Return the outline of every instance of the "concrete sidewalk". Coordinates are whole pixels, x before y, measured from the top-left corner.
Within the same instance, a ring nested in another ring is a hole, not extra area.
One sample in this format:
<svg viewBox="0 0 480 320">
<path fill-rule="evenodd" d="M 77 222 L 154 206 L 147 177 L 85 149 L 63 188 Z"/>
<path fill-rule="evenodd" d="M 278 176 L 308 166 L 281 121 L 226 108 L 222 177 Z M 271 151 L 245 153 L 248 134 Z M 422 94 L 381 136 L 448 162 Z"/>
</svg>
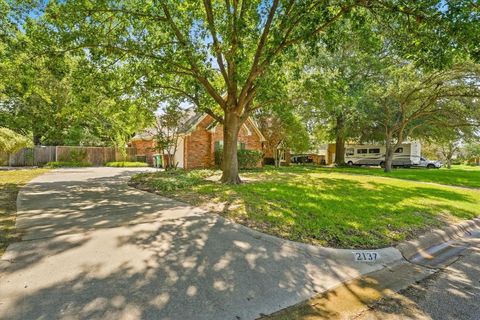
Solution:
<svg viewBox="0 0 480 320">
<path fill-rule="evenodd" d="M 298 244 L 262 234 L 182 203 L 128 187 L 127 182 L 131 174 L 146 169 L 104 168 L 57 169 L 33 180 L 19 194 L 17 227 L 23 232 L 23 241 L 10 245 L 0 262 L 0 319 L 253 319 L 297 303 L 346 281 L 382 268 L 387 264 L 399 261 L 403 258 L 397 249 L 391 248 L 377 250 L 381 259 L 371 264 L 355 262 L 352 250 L 339 250 Z"/>
</svg>

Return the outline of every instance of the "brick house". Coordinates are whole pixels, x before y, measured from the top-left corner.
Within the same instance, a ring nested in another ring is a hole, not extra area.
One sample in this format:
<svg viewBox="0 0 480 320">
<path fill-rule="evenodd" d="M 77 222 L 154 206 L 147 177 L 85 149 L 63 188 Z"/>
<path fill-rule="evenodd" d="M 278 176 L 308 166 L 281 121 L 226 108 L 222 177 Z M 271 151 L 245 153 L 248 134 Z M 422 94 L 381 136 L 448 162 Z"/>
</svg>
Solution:
<svg viewBox="0 0 480 320">
<path fill-rule="evenodd" d="M 189 169 L 208 168 L 215 166 L 215 159 L 214 154 L 216 149 L 223 147 L 223 126 L 219 123 L 211 116 L 203 113 L 195 113 L 188 111 L 179 131 L 179 137 L 175 156 L 175 160 L 179 168 Z M 244 149 L 262 151 L 263 143 L 265 139 L 254 121 L 249 117 L 242 127 L 239 133 L 238 140 L 239 148 Z M 129 145 L 135 148 L 137 157 L 144 157 L 147 163 L 152 164 L 154 155 L 159 152 L 151 149 L 155 146 L 155 129 L 148 129 L 143 132 L 135 135 L 131 140 Z M 167 157 L 163 154 L 163 161 L 165 162 Z M 258 166 L 263 165 L 260 161 Z"/>
</svg>

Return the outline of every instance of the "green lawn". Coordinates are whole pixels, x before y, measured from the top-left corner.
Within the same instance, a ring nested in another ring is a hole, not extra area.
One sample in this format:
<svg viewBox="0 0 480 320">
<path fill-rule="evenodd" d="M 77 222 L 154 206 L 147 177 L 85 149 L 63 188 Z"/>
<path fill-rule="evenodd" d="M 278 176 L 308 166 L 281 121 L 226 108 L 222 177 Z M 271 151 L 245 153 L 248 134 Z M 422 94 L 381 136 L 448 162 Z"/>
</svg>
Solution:
<svg viewBox="0 0 480 320">
<path fill-rule="evenodd" d="M 241 174 L 246 183 L 236 186 L 225 186 L 216 182 L 216 176 L 208 180 L 204 178 L 215 173 L 206 170 L 189 172 L 142 174 L 135 177 L 133 183 L 144 189 L 153 190 L 166 196 L 177 198 L 196 205 L 206 206 L 232 220 L 270 234 L 296 241 L 336 247 L 358 247 L 369 248 L 386 246 L 413 237 L 429 229 L 480 215 L 480 190 L 468 189 L 376 176 L 366 169 L 360 169 L 358 173 L 367 171 L 368 175 L 352 174 L 347 171 L 308 167 L 292 167 L 277 169 L 268 168 L 263 171 L 245 172 Z M 417 171 L 434 180 L 434 173 L 445 177 L 443 170 Z M 443 177 L 442 183 L 449 181 Z M 452 179 L 458 183 L 459 179 Z"/>
<path fill-rule="evenodd" d="M 480 188 L 480 167 L 464 166 L 453 166 L 452 169 L 440 168 L 442 169 L 422 169 L 424 168 L 406 169 L 402 168 L 396 169 L 389 173 L 384 173 L 382 168 L 353 167 L 335 168 L 322 168 L 321 170 L 328 172 L 335 171 L 333 172 L 350 173 L 368 175 L 385 176 L 395 178 L 429 182 L 449 185 L 460 186 L 475 188 Z"/>
<path fill-rule="evenodd" d="M 8 244 L 18 239 L 18 236 L 15 231 L 16 198 L 20 187 L 35 177 L 48 171 L 45 169 L 29 169 L 25 170 L 0 171 L 0 257 L 3 253 Z"/>
</svg>

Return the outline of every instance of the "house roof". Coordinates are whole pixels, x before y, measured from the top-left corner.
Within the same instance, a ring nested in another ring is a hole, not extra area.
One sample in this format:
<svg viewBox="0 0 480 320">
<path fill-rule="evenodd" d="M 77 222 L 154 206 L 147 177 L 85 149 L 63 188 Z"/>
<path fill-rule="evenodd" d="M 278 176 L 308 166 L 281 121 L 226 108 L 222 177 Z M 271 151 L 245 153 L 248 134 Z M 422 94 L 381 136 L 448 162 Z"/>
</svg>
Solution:
<svg viewBox="0 0 480 320">
<path fill-rule="evenodd" d="M 132 142 L 134 140 L 152 140 L 155 135 L 156 135 L 157 129 L 155 128 L 147 128 L 142 132 L 137 133 L 131 138 Z"/>
<path fill-rule="evenodd" d="M 180 127 L 178 132 L 181 134 L 187 134 L 194 130 L 200 122 L 204 120 L 208 115 L 208 114 L 200 112 L 196 112 L 193 108 L 188 108 L 190 109 L 185 110 L 185 115 L 182 117 Z M 152 140 L 157 133 L 157 128 L 148 128 L 143 131 L 136 134 L 131 140 Z M 255 131 L 259 136 L 261 141 L 265 141 L 265 139 L 254 120 L 249 117 L 247 120 L 251 123 Z M 218 123 L 215 119 L 208 127 L 207 130 L 214 128 Z"/>
</svg>

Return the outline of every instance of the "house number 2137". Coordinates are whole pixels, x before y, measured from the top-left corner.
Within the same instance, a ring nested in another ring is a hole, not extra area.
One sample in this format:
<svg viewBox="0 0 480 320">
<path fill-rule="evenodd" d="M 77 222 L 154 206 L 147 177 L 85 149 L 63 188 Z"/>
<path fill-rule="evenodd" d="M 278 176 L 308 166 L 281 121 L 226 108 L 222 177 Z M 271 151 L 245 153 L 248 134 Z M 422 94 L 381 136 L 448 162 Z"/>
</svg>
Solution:
<svg viewBox="0 0 480 320">
<path fill-rule="evenodd" d="M 379 254 L 376 252 L 353 252 L 355 260 L 355 261 L 360 262 L 371 262 L 375 261 L 379 258 Z"/>
</svg>

